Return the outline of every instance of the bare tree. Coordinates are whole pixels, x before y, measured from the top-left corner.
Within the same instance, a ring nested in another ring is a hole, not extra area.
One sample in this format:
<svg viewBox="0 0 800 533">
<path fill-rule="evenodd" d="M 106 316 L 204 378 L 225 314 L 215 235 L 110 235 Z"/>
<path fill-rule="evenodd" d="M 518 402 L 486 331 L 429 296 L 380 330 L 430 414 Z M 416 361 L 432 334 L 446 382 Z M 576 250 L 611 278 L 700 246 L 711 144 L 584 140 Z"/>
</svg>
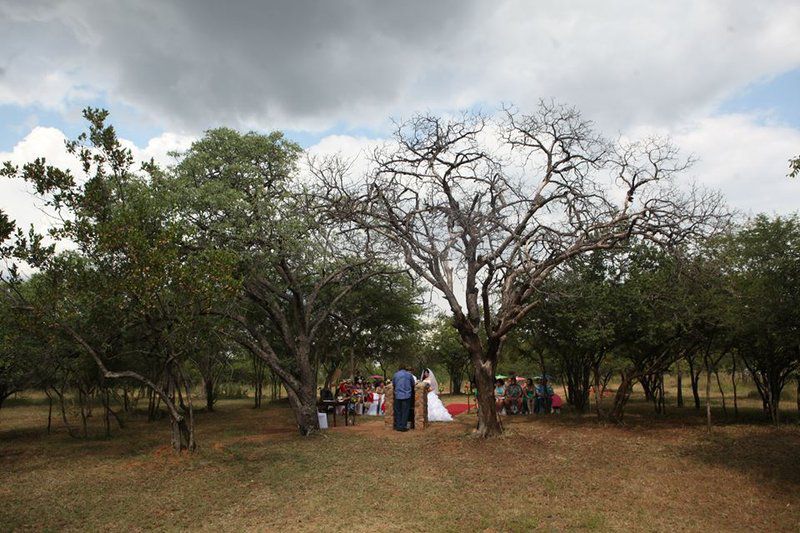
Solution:
<svg viewBox="0 0 800 533">
<path fill-rule="evenodd" d="M 374 168 L 363 184 L 353 184 L 336 165 L 318 165 L 317 174 L 327 182 L 334 205 L 341 215 L 367 231 L 374 241 L 382 240 L 388 253 L 399 253 L 407 266 L 443 295 L 465 348 L 469 351 L 478 387 L 479 421 L 477 432 L 482 437 L 502 433 L 493 398 L 494 373 L 506 336 L 539 301 L 539 290 L 545 280 L 565 262 L 588 251 L 614 248 L 635 235 L 658 241 L 677 241 L 690 232 L 706 230 L 720 206 L 717 195 L 682 194 L 668 183 L 689 165 L 666 140 L 652 139 L 636 142 L 607 142 L 572 108 L 542 101 L 534 113 L 527 115 L 506 107 L 498 120 L 468 113 L 453 119 L 420 114 L 396 127 L 393 143 L 374 152 Z M 480 328 L 484 328 L 486 341 L 481 340 Z"/>
</svg>

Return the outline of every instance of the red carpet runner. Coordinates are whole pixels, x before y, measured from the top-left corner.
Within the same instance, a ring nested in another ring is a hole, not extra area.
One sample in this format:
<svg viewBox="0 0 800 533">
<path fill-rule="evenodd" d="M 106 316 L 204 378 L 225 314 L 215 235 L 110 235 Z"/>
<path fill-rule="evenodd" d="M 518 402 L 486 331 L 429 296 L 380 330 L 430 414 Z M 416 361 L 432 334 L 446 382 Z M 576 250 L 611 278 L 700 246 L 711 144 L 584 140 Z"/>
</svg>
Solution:
<svg viewBox="0 0 800 533">
<path fill-rule="evenodd" d="M 452 416 L 456 416 L 465 412 L 468 410 L 468 405 L 465 403 L 454 403 L 446 405 L 446 408 Z"/>
</svg>

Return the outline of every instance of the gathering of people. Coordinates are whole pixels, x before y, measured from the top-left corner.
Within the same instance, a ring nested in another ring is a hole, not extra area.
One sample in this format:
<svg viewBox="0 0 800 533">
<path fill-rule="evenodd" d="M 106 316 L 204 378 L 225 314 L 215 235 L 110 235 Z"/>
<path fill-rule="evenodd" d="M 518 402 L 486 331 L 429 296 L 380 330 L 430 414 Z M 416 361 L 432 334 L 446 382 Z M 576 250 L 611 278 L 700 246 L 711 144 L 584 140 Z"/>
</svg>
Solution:
<svg viewBox="0 0 800 533">
<path fill-rule="evenodd" d="M 342 379 L 335 387 L 335 394 L 328 386 L 320 389 L 320 402 L 324 407 L 327 403 L 329 409 L 338 409 L 338 414 L 346 414 L 345 410 L 352 414 L 371 416 L 378 416 L 383 414 L 385 410 L 384 380 L 381 376 L 375 375 L 368 378 L 357 376 L 351 379 Z"/>
<path fill-rule="evenodd" d="M 499 413 L 508 415 L 525 414 L 531 414 L 560 413 L 562 405 L 561 397 L 555 393 L 546 375 L 534 378 L 528 378 L 518 377 L 514 372 L 507 376 L 497 376 L 494 390 L 496 406 Z"/>
<path fill-rule="evenodd" d="M 332 388 L 324 387 L 320 389 L 320 404 L 324 411 L 346 416 L 350 415 L 381 416 L 386 412 L 386 395 L 384 391 L 385 386 L 390 383 L 396 387 L 394 402 L 406 400 L 397 396 L 410 395 L 414 384 L 420 381 L 428 383 L 427 412 L 429 421 L 452 421 L 452 415 L 439 397 L 440 392 L 437 381 L 431 369 L 425 367 L 418 378 L 411 369 L 404 368 L 387 381 L 381 375 L 374 375 L 367 378 L 357 375 L 349 379 L 342 379 Z M 495 377 L 494 396 L 498 413 L 502 415 L 555 414 L 561 413 L 562 399 L 554 390 L 547 375 L 530 378 L 521 377 L 512 372 L 509 376 L 499 375 Z M 474 382 L 470 382 L 468 395 L 477 398 L 477 390 Z M 395 405 L 395 417 L 398 413 L 402 416 L 405 409 L 402 405 Z M 400 426 L 406 425 L 401 421 Z"/>
</svg>

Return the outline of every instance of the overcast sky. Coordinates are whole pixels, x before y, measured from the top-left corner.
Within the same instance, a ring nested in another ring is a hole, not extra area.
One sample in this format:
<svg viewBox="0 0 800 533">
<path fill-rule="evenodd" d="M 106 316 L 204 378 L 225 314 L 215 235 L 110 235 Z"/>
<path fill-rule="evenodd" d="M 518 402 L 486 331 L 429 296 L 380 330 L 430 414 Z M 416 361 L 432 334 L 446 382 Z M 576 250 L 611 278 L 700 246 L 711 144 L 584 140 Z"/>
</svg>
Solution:
<svg viewBox="0 0 800 533">
<path fill-rule="evenodd" d="M 789 213 L 797 209 L 800 181 L 786 179 L 789 157 L 800 153 L 800 3 L 796 1 L 545 2 L 521 1 L 408 1 L 397 2 L 337 1 L 166 1 L 0 0 L 0 160 L 24 161 L 41 154 L 60 164 L 70 164 L 63 152 L 63 140 L 81 131 L 80 109 L 88 105 L 109 108 L 114 124 L 140 156 L 162 158 L 168 150 L 185 147 L 206 128 L 224 125 L 247 130 L 281 129 L 310 150 L 342 150 L 349 153 L 388 135 L 390 121 L 422 110 L 445 113 L 474 107 L 492 114 L 502 103 L 513 103 L 524 112 L 544 97 L 575 105 L 609 136 L 666 133 L 686 152 L 700 159 L 685 177 L 722 190 L 732 205 L 745 212 Z M 42 218 L 19 184 L 0 183 L 0 206 L 24 224 Z"/>
</svg>

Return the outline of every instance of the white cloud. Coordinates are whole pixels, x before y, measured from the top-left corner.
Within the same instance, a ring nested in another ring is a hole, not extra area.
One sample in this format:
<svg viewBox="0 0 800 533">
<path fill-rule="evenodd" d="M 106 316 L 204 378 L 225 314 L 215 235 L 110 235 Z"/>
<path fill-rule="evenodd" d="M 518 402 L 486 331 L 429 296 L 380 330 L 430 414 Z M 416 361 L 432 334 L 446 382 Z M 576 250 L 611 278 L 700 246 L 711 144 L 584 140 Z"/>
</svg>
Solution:
<svg viewBox="0 0 800 533">
<path fill-rule="evenodd" d="M 68 169 L 77 177 L 83 176 L 81 167 L 75 156 L 68 153 L 65 146 L 66 136 L 59 129 L 46 127 L 35 127 L 8 152 L 0 152 L 0 163 L 7 161 L 20 166 L 39 157 L 45 157 L 47 164 L 63 169 Z M 48 210 L 34 194 L 33 187 L 21 180 L 1 179 L 0 184 L 0 207 L 14 219 L 19 227 L 26 229 L 32 224 L 41 232 L 56 222 L 55 214 Z M 145 147 L 141 148 L 128 140 L 122 139 L 122 143 L 131 150 L 136 162 L 148 161 L 152 158 L 158 163 L 165 166 L 173 162 L 167 153 L 174 150 L 181 151 L 189 147 L 193 138 L 172 133 L 165 133 L 151 139 Z"/>
<path fill-rule="evenodd" d="M 696 157 L 696 163 L 680 177 L 683 184 L 695 179 L 699 185 L 722 192 L 731 206 L 746 214 L 755 214 L 760 212 L 785 214 L 797 211 L 800 194 L 800 181 L 787 179 L 789 157 L 800 154 L 800 130 L 783 125 L 765 121 L 762 115 L 729 114 L 702 118 L 673 128 L 641 126 L 629 129 L 625 136 L 634 139 L 653 134 L 670 137 L 683 155 Z M 308 151 L 313 154 L 327 154 L 341 153 L 343 157 L 354 160 L 353 174 L 357 176 L 368 168 L 367 156 L 385 140 L 354 137 L 343 135 L 333 135 L 324 138 Z"/>
<path fill-rule="evenodd" d="M 761 212 L 785 214 L 799 210 L 800 182 L 787 178 L 789 156 L 800 154 L 800 130 L 776 124 L 763 123 L 759 116 L 738 114 L 705 118 L 675 131 L 674 142 L 684 150 L 697 156 L 699 160 L 689 172 L 703 185 L 722 190 L 731 205 L 747 214 L 753 214 Z"/>
<path fill-rule="evenodd" d="M 372 153 L 384 143 L 386 139 L 374 139 L 345 135 L 331 135 L 323 138 L 316 144 L 307 149 L 307 154 L 312 158 L 323 158 L 331 156 L 339 156 L 350 165 L 348 171 L 350 178 L 357 180 L 366 174 L 370 168 Z"/>
<path fill-rule="evenodd" d="M 685 179 L 694 177 L 703 186 L 721 190 L 733 207 L 750 214 L 761 212 L 787 213 L 797 211 L 800 194 L 800 182 L 786 178 L 789 156 L 800 154 L 800 130 L 767 121 L 763 116 L 738 114 L 702 118 L 675 128 L 635 127 L 628 132 L 632 138 L 652 133 L 669 134 L 686 155 L 693 154 L 699 160 L 686 174 Z M 21 164 L 43 155 L 51 165 L 69 169 L 77 176 L 81 175 L 80 167 L 75 158 L 65 151 L 65 134 L 55 128 L 35 127 L 8 152 L 0 152 L 0 160 Z M 35 198 L 29 185 L 17 180 L 0 180 L 0 206 L 24 228 L 33 223 L 42 229 L 55 220 L 43 210 L 43 206 Z M 311 155 L 321 156 L 339 154 L 352 162 L 351 175 L 361 176 L 369 167 L 369 154 L 387 140 L 344 135 L 331 135 L 322 139 L 308 150 Z M 167 132 L 151 139 L 143 148 L 123 139 L 139 162 L 153 158 L 162 166 L 174 162 L 167 154 L 172 150 L 182 151 L 189 147 L 194 137 Z"/>
<path fill-rule="evenodd" d="M 37 127 L 15 145 L 11 152 L 0 152 L 0 162 L 9 161 L 16 165 L 22 165 L 33 160 L 38 157 L 45 157 L 47 164 L 70 170 L 77 176 L 80 170 L 80 166 L 74 156 L 68 154 L 65 147 L 66 136 L 57 128 Z M 32 224 L 41 229 L 49 227 L 54 221 L 53 214 L 47 211 L 42 203 L 34 195 L 32 186 L 20 180 L 0 179 L 0 207 L 14 219 L 19 227 L 26 229 Z"/>
<path fill-rule="evenodd" d="M 192 136 L 169 132 L 165 132 L 158 136 L 150 139 L 145 147 L 141 148 L 137 147 L 133 142 L 126 140 L 121 141 L 126 147 L 130 149 L 134 158 L 138 162 L 146 162 L 152 160 L 163 167 L 169 166 L 175 162 L 173 157 L 169 156 L 170 152 L 182 152 L 188 149 L 196 138 Z"/>
<path fill-rule="evenodd" d="M 386 118 L 426 109 L 437 111 L 509 100 L 528 110 L 540 96 L 575 104 L 607 128 L 624 130 L 640 122 L 672 126 L 686 119 L 702 117 L 711 107 L 742 86 L 800 66 L 800 4 L 791 0 L 763 2 L 737 1 L 611 2 L 581 1 L 571 3 L 485 0 L 415 1 L 388 3 L 293 1 L 289 2 L 123 1 L 98 5 L 84 0 L 33 0 L 0 5 L 0 94 L 0 102 L 22 105 L 36 103 L 56 109 L 83 95 L 106 95 L 110 104 L 127 103 L 170 131 L 194 131 L 223 124 L 241 128 L 324 129 L 342 124 L 356 127 L 384 125 Z"/>
</svg>

